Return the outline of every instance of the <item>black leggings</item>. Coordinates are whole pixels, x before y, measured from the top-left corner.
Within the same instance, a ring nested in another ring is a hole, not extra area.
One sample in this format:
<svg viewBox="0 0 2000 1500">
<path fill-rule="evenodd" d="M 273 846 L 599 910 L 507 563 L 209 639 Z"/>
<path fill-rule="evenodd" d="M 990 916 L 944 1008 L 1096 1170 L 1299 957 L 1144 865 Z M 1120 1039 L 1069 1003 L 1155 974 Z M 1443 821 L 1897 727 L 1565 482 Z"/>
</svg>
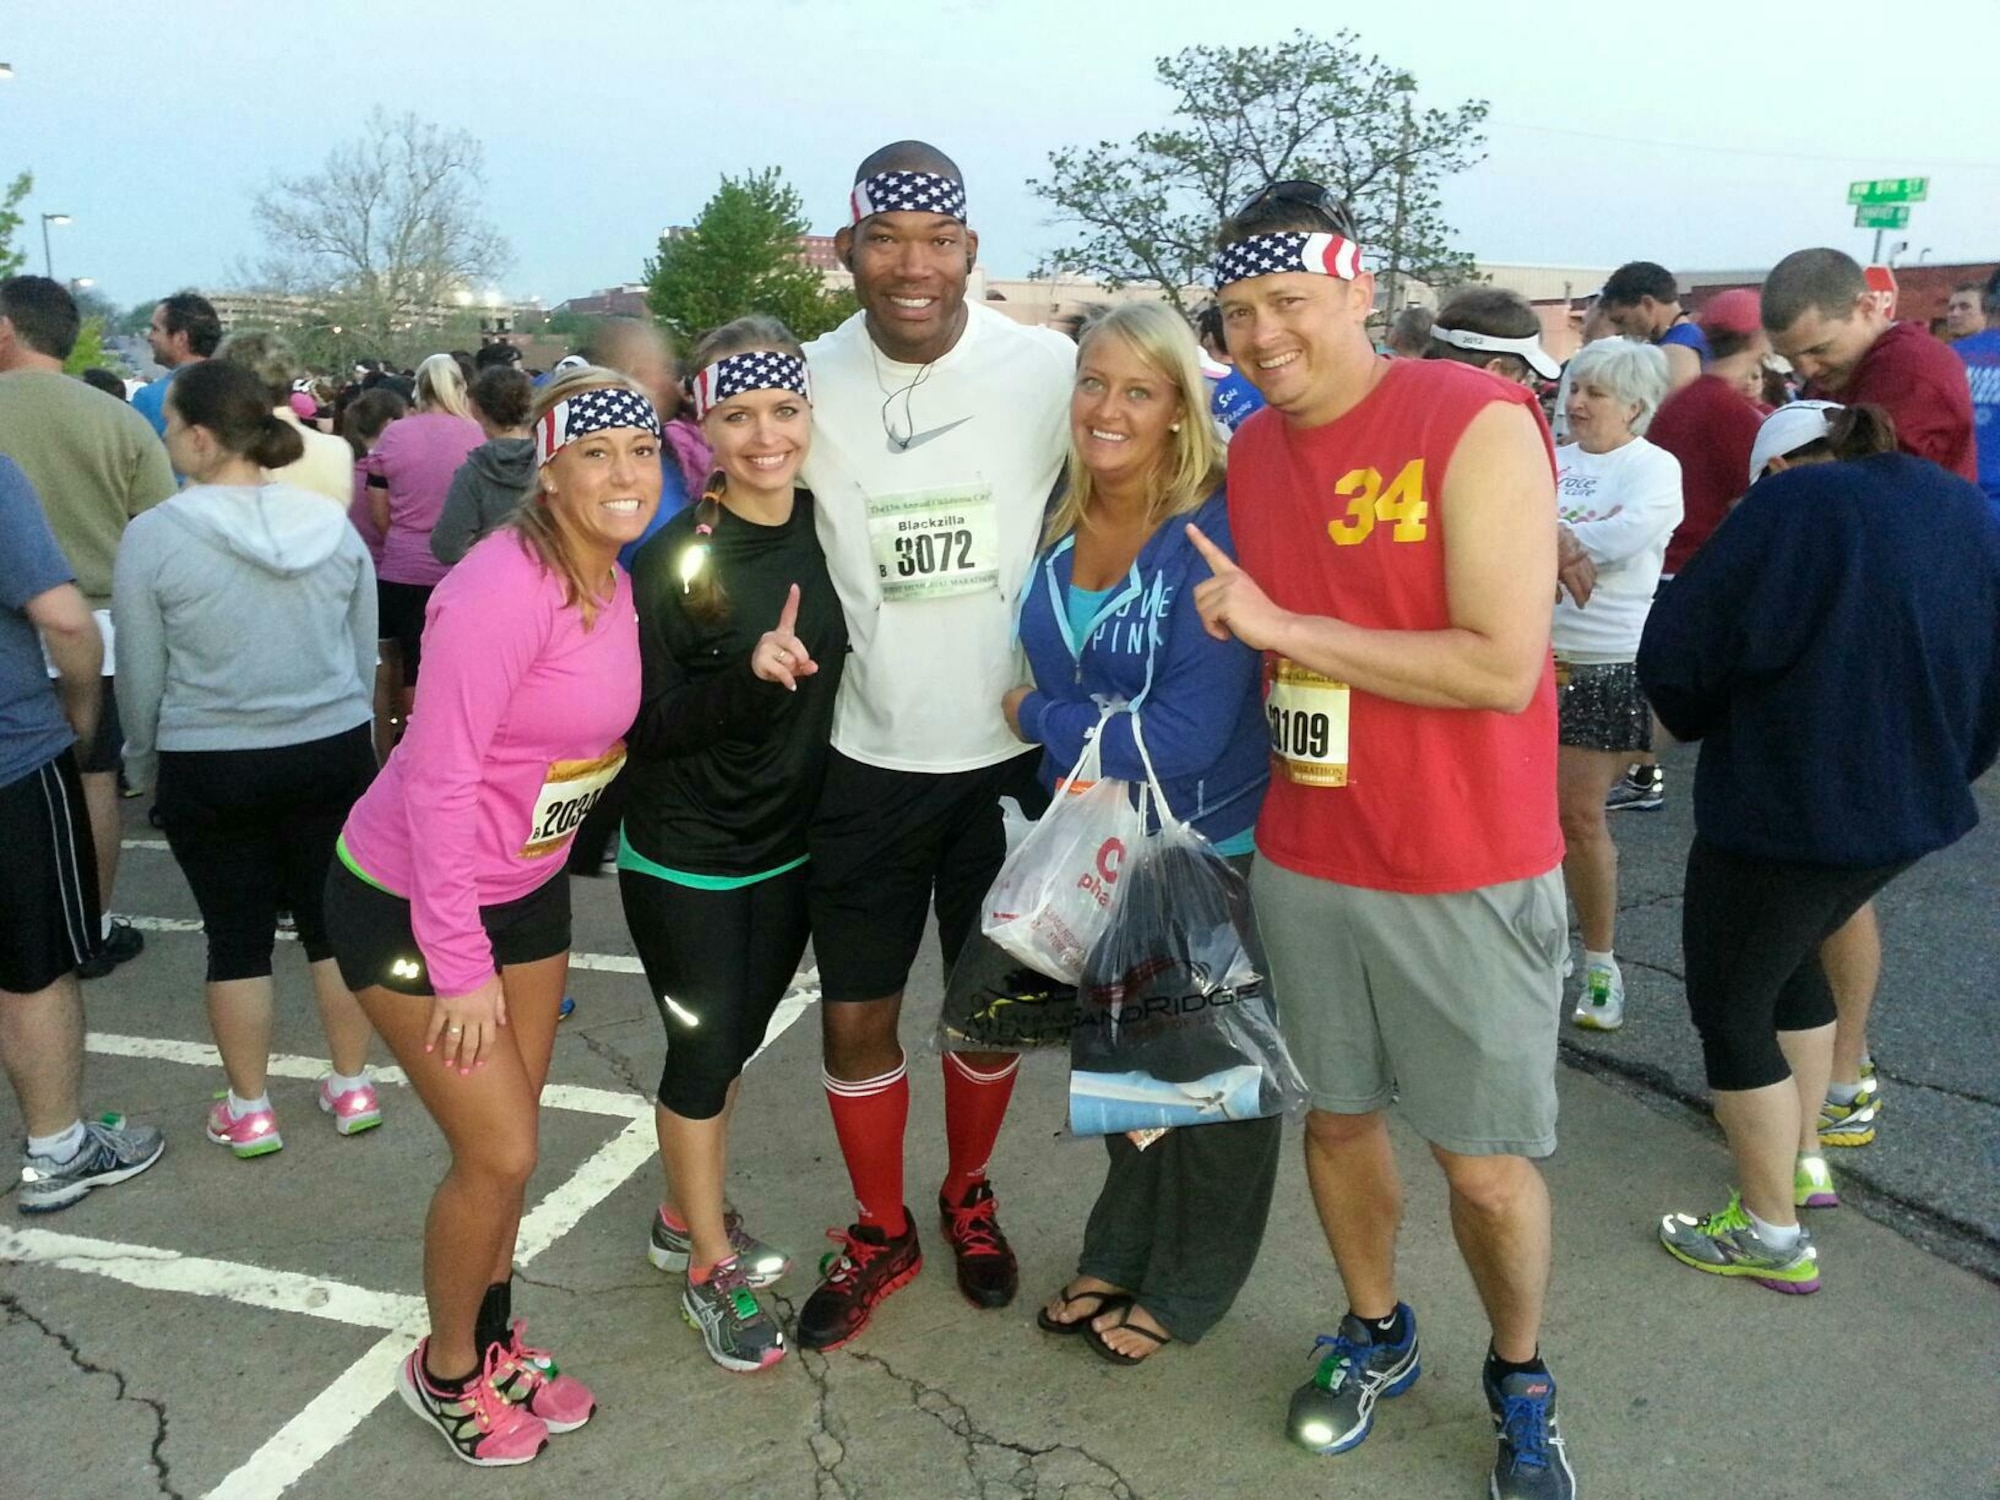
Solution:
<svg viewBox="0 0 2000 1500">
<path fill-rule="evenodd" d="M 1764 860 L 1725 852 L 1697 836 L 1689 852 L 1683 907 L 1683 940 L 1687 999 L 1702 1045 L 1709 1088 L 1738 1092 L 1780 1083 L 1792 1076 L 1776 1037 L 1781 1032 L 1813 1030 L 1834 1023 L 1837 1011 L 1820 957 L 1820 946 L 1911 861 L 1881 867 L 1853 868 Z"/>
<path fill-rule="evenodd" d="M 667 1052 L 658 1092 L 659 1104 L 686 1119 L 711 1119 L 722 1112 L 729 1087 L 761 1043 L 775 1009 L 792 982 L 808 939 L 805 865 L 751 885 L 722 891 L 696 889 L 632 870 L 620 870 L 620 887 L 626 918 L 667 1033 Z"/>
<path fill-rule="evenodd" d="M 271 975 L 276 910 L 290 908 L 308 961 L 317 962 L 333 956 L 322 916 L 324 886 L 339 833 L 352 806 L 369 785 L 376 768 L 368 723 L 337 735 L 291 746 L 246 750 L 164 751 L 160 754 L 156 805 L 166 838 L 194 896 L 208 939 L 207 980 L 218 982 Z"/>
</svg>

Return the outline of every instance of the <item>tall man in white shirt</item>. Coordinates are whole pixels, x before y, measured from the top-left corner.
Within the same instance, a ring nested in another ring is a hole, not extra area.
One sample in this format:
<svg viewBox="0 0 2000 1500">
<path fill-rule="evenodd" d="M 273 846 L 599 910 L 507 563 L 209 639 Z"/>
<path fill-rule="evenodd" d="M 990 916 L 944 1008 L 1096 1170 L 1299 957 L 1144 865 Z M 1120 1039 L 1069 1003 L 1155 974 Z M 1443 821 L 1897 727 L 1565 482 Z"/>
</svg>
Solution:
<svg viewBox="0 0 2000 1500">
<path fill-rule="evenodd" d="M 1024 327 L 965 299 L 979 241 L 967 224 L 964 178 L 948 156 L 921 141 L 884 146 L 860 164 L 836 248 L 854 274 L 860 312 L 806 348 L 814 387 L 814 441 L 804 473 L 853 646 L 836 705 L 831 763 L 810 843 L 812 927 L 823 995 L 825 1086 L 859 1207 L 838 1256 L 798 1317 L 801 1346 L 831 1349 L 858 1334 L 881 1299 L 909 1281 L 922 1264 L 915 1224 L 903 1201 L 903 1140 L 910 1094 L 897 1028 L 903 994 L 932 907 L 947 965 L 957 959 L 1005 853 L 999 797 L 1032 766 L 1004 721 L 1000 701 L 1016 680 L 1011 618 L 1065 452 L 1075 346 L 1051 330 Z M 1016 1261 L 999 1227 L 985 1169 L 1013 1088 L 1016 1057 L 950 1053 L 943 1061 L 949 1167 L 938 1208 L 962 1292 L 977 1306 L 1004 1307 L 1016 1294 Z"/>
</svg>

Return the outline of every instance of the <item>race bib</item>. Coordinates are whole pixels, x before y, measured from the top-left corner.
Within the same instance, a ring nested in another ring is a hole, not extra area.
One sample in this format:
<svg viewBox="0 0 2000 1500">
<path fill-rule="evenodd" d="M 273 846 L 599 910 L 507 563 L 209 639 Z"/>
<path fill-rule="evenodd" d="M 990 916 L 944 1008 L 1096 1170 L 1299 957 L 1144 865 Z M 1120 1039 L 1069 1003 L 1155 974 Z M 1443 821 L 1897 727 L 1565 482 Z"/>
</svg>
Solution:
<svg viewBox="0 0 2000 1500">
<path fill-rule="evenodd" d="M 870 498 L 867 503 L 871 549 L 884 602 L 924 601 L 998 588 L 999 542 L 997 512 L 989 487 L 977 485 Z"/>
<path fill-rule="evenodd" d="M 620 740 L 603 756 L 593 760 L 556 761 L 551 764 L 535 802 L 526 840 L 518 853 L 521 858 L 539 858 L 562 851 L 623 766 L 627 751 Z"/>
<path fill-rule="evenodd" d="M 1273 754 L 1282 762 L 1289 781 L 1308 786 L 1341 787 L 1348 785 L 1349 687 L 1280 658 L 1265 705 Z"/>
</svg>

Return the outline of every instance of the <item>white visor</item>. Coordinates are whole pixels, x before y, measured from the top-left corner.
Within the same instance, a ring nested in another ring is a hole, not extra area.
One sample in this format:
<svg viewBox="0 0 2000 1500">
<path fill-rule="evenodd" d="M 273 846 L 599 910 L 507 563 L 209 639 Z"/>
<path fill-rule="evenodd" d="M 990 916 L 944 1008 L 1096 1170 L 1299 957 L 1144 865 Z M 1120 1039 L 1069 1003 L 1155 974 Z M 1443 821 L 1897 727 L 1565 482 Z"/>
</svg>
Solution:
<svg viewBox="0 0 2000 1500">
<path fill-rule="evenodd" d="M 1749 483 L 1754 484 L 1761 478 L 1771 459 L 1788 455 L 1828 435 L 1830 415 L 1843 409 L 1840 403 L 1815 400 L 1800 400 L 1779 407 L 1763 419 L 1754 443 L 1749 466 Z"/>
<path fill-rule="evenodd" d="M 1557 379 L 1561 373 L 1561 366 L 1542 347 L 1537 336 L 1513 338 L 1487 335 L 1467 329 L 1433 326 L 1431 337 L 1454 347 L 1475 352 L 1494 354 L 1511 354 L 1525 361 L 1536 374 L 1545 379 Z"/>
</svg>

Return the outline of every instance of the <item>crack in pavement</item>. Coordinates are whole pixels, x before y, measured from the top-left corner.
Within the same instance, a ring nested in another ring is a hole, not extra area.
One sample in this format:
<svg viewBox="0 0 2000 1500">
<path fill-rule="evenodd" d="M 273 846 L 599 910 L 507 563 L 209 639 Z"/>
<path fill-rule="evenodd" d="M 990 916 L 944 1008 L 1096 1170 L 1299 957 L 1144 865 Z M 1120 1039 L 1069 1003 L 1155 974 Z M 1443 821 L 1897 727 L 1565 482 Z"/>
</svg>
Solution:
<svg viewBox="0 0 2000 1500">
<path fill-rule="evenodd" d="M 635 1065 L 629 1056 L 593 1035 L 594 1028 L 579 1028 L 566 1033 L 577 1038 L 591 1054 L 606 1063 L 630 1091 L 650 1100 L 656 1090 L 653 1086 L 641 1082 L 635 1074 Z M 608 1022 L 604 1025 L 628 1024 Z"/>
<path fill-rule="evenodd" d="M 59 1347 L 77 1369 L 87 1375 L 102 1375 L 111 1378 L 116 1384 L 115 1400 L 143 1406 L 153 1413 L 155 1429 L 149 1448 L 148 1460 L 156 1476 L 160 1493 L 170 1500 L 185 1500 L 171 1484 L 169 1466 L 163 1450 L 168 1433 L 168 1416 L 164 1402 L 156 1398 L 130 1392 L 125 1375 L 116 1369 L 98 1364 L 86 1358 L 79 1346 L 66 1334 L 52 1326 L 22 1304 L 15 1294 L 0 1292 L 0 1311 L 5 1311 L 7 1323 L 26 1322 Z"/>
<path fill-rule="evenodd" d="M 1891 1072 L 1877 1064 L 1877 1070 L 1881 1077 L 1900 1086 L 1927 1091 L 1964 1102 L 1991 1107 L 2000 1107 L 2000 1098 Z"/>
</svg>

